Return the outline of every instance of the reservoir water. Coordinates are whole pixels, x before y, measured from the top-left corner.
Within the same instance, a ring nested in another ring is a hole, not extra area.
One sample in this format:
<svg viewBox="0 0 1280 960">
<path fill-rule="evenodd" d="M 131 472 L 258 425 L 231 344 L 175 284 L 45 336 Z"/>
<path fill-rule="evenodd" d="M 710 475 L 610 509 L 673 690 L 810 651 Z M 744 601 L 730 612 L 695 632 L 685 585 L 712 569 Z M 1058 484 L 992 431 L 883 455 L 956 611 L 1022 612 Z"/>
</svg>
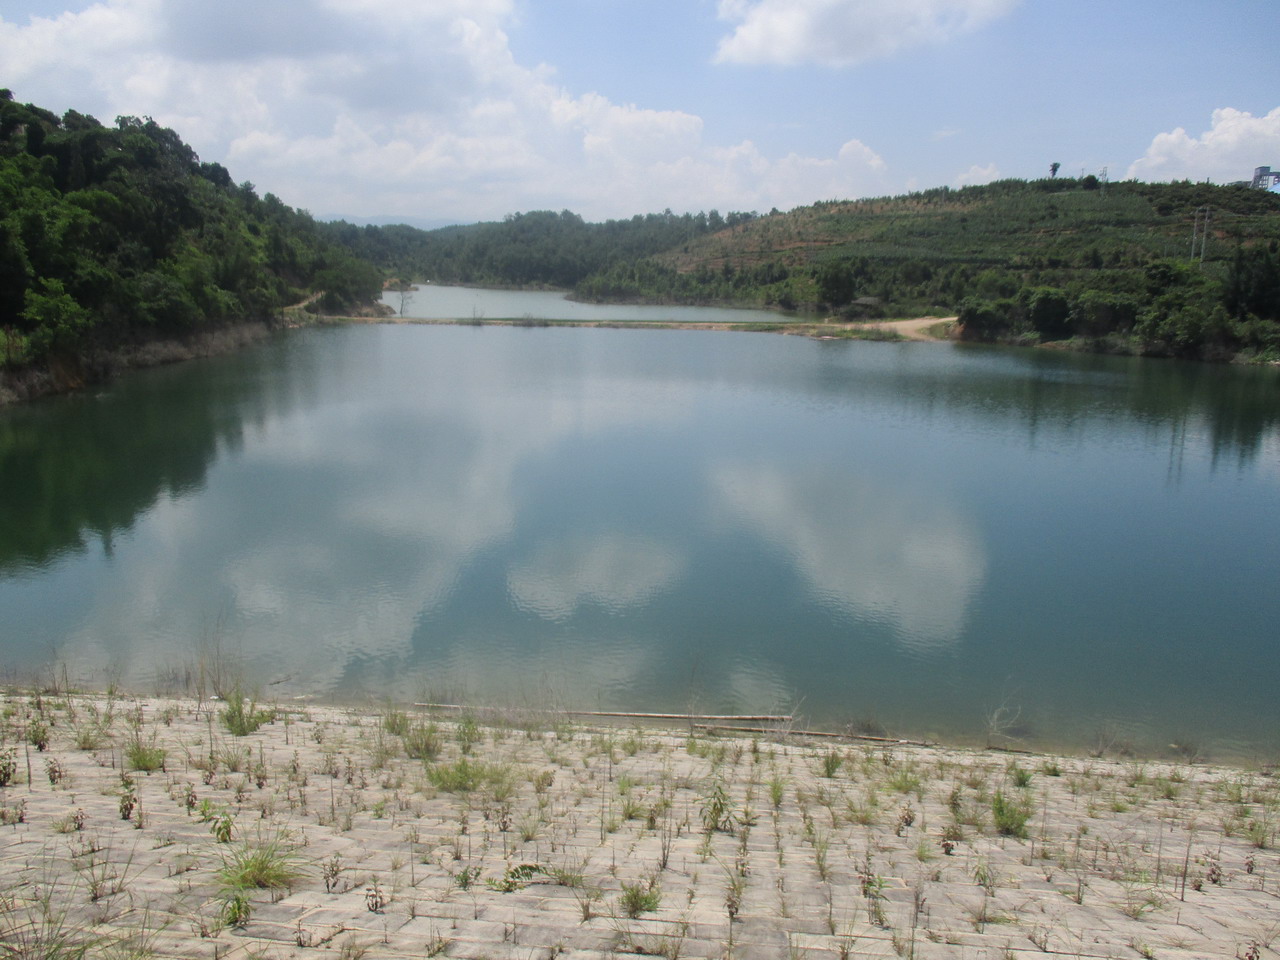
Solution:
<svg viewBox="0 0 1280 960">
<path fill-rule="evenodd" d="M 405 318 L 471 320 L 565 320 L 577 322 L 643 322 L 662 323 L 683 322 L 716 323 L 778 322 L 786 319 L 783 315 L 767 310 L 701 306 L 604 304 L 568 300 L 566 294 L 552 291 L 515 291 L 428 284 L 422 284 L 406 292 L 386 291 L 381 303 Z"/>
<path fill-rule="evenodd" d="M 118 679 L 143 691 L 177 682 L 213 655 L 238 658 L 267 696 L 407 697 L 611 709 L 716 712 L 794 711 L 808 724 L 1021 745 L 1274 757 L 1280 750 L 1280 371 L 937 344 L 843 342 L 726 332 L 374 325 L 292 331 L 234 355 L 133 374 L 105 388 L 0 411 L 0 663 L 11 681 L 50 674 L 98 684 Z"/>
</svg>

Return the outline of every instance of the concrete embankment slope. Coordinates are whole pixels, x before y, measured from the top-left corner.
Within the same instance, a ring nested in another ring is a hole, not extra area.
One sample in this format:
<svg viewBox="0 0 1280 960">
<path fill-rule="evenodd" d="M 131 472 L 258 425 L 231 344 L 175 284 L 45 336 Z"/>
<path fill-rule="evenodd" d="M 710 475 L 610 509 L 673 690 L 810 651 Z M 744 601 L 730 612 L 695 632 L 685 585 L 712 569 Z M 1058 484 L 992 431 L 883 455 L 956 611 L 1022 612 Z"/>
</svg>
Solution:
<svg viewBox="0 0 1280 960">
<path fill-rule="evenodd" d="M 0 941 L 18 956 L 46 956 L 40 946 L 92 944 L 90 955 L 183 957 L 608 957 L 636 953 L 681 957 L 952 957 L 1274 957 L 1280 919 L 1280 859 L 1275 850 L 1280 788 L 1266 772 L 1161 762 L 1029 756 L 911 746 L 584 725 L 549 714 L 428 718 L 412 710 L 372 712 L 292 705 L 246 736 L 231 735 L 216 701 L 8 696 L 0 726 L 0 810 Z"/>
</svg>

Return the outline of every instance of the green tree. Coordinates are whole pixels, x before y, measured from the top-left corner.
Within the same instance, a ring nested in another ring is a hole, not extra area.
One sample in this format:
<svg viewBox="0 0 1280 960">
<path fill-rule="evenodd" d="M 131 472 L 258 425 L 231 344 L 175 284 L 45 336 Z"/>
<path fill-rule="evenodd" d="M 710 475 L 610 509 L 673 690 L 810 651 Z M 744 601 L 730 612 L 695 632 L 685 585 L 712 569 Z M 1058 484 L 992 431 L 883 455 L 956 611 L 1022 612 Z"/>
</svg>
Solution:
<svg viewBox="0 0 1280 960">
<path fill-rule="evenodd" d="M 1239 246 L 1229 268 L 1224 290 L 1224 305 L 1234 318 L 1243 319 L 1250 315 L 1266 320 L 1280 321 L 1280 243 L 1274 240 L 1266 245 L 1258 245 L 1248 248 Z"/>
<path fill-rule="evenodd" d="M 818 268 L 815 276 L 819 298 L 825 303 L 837 307 L 851 302 L 856 295 L 855 279 L 848 263 L 843 261 L 829 261 Z"/>
<path fill-rule="evenodd" d="M 25 302 L 24 298 L 31 276 L 31 269 L 21 237 L 16 229 L 6 220 L 0 220 L 0 324 L 9 325 L 13 323 L 23 308 Z"/>
<path fill-rule="evenodd" d="M 966 335 L 975 339 L 989 339 L 1000 335 L 1010 330 L 1014 302 L 1008 299 L 997 301 L 974 296 L 969 296 L 962 301 L 957 312 L 957 320 L 964 330 Z"/>
<path fill-rule="evenodd" d="M 1059 339 L 1070 334 L 1070 304 L 1064 291 L 1050 287 L 1024 288 L 1019 299 L 1024 305 L 1027 320 L 1033 329 L 1047 339 Z"/>
<path fill-rule="evenodd" d="M 34 359 L 39 359 L 54 353 L 75 353 L 90 325 L 90 314 L 67 293 L 61 281 L 56 279 L 41 279 L 36 288 L 27 289 L 22 317 L 29 332 L 30 349 Z"/>
</svg>

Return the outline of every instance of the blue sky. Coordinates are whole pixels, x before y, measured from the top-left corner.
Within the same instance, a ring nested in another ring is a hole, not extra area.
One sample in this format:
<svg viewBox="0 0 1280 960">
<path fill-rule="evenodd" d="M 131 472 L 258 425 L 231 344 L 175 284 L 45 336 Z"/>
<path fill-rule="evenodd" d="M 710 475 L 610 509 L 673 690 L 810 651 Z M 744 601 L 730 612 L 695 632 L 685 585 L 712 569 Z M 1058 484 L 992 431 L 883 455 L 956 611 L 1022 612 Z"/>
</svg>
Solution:
<svg viewBox="0 0 1280 960">
<path fill-rule="evenodd" d="M 1111 178 L 1237 180 L 1264 163 L 1280 169 L 1280 60 L 1272 0 L 1047 3 L 1042 0 L 287 0 L 99 0 L 7 0 L 0 18 L 0 85 L 51 110 L 77 109 L 109 122 L 118 114 L 148 115 L 174 128 L 206 159 L 315 214 L 474 221 L 530 209 L 571 209 L 593 220 L 653 211 L 784 209 L 820 200 L 1043 175 L 1054 160 L 1069 174 L 1108 172 Z"/>
</svg>

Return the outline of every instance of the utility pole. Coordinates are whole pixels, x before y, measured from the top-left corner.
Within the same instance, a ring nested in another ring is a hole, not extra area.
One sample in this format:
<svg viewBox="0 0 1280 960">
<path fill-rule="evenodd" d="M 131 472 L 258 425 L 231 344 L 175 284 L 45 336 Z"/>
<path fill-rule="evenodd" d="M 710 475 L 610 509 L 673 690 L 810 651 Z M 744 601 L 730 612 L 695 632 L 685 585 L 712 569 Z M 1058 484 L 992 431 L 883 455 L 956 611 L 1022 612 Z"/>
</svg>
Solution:
<svg viewBox="0 0 1280 960">
<path fill-rule="evenodd" d="M 1194 262 L 1197 258 L 1197 242 L 1199 242 L 1199 261 L 1203 263 L 1207 245 L 1207 239 L 1212 219 L 1212 208 L 1208 204 L 1196 209 L 1193 224 L 1193 233 L 1191 243 L 1190 259 Z"/>
</svg>

